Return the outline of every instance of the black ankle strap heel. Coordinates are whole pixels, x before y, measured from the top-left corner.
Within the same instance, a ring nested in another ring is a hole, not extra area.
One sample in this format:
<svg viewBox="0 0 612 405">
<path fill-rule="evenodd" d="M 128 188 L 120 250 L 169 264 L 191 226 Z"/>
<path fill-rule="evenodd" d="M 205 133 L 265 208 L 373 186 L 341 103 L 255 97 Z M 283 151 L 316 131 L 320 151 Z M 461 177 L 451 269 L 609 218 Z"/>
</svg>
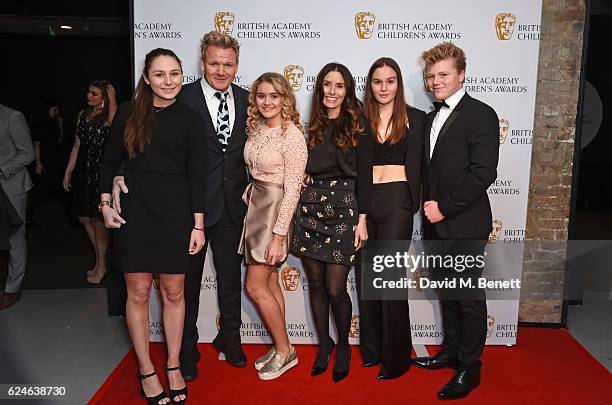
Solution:
<svg viewBox="0 0 612 405">
<path fill-rule="evenodd" d="M 142 381 L 145 379 L 156 375 L 155 370 L 151 373 L 143 375 L 139 371 L 136 377 L 138 377 L 141 394 L 146 400 L 149 405 L 159 405 L 161 401 L 167 398 L 170 399 L 166 393 L 163 389 L 159 394 L 153 397 L 147 397 L 145 393 L 143 388 Z"/>
<path fill-rule="evenodd" d="M 172 404 L 183 405 L 187 400 L 188 391 L 187 389 L 187 385 L 185 385 L 185 387 L 175 390 L 170 388 L 169 393 L 170 400 L 172 401 Z M 175 366 L 177 367 L 167 367 L 166 370 L 167 372 L 172 371 L 180 370 L 180 366 Z M 181 400 L 175 401 L 175 397 L 179 396 L 181 395 L 185 395 L 185 399 Z"/>
</svg>

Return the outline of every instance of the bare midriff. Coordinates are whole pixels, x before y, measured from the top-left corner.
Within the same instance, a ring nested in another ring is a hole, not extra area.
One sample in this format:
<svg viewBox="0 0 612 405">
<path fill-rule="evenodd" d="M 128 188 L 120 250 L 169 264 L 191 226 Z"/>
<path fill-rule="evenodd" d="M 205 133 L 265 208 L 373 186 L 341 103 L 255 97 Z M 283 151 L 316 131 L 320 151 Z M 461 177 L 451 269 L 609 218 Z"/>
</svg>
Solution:
<svg viewBox="0 0 612 405">
<path fill-rule="evenodd" d="M 376 184 L 403 181 L 407 181 L 405 169 L 405 165 L 377 165 L 373 167 L 373 183 Z"/>
</svg>

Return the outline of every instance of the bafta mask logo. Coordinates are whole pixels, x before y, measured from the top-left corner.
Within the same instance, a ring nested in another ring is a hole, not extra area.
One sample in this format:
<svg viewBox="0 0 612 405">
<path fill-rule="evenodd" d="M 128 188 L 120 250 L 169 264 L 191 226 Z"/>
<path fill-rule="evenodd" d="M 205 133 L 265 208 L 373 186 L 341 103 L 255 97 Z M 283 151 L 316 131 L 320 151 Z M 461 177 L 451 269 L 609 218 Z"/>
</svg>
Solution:
<svg viewBox="0 0 612 405">
<path fill-rule="evenodd" d="M 420 282 L 421 278 L 427 278 L 429 273 L 427 269 L 423 268 L 418 268 L 414 271 L 413 276 L 413 280 L 415 281 L 416 285 L 415 290 L 420 292 L 424 291 L 424 289 L 420 287 Z"/>
<path fill-rule="evenodd" d="M 159 273 L 154 273 L 152 277 L 152 281 L 153 285 L 154 288 L 159 290 L 160 288 L 160 277 Z"/>
<path fill-rule="evenodd" d="M 502 144 L 505 142 L 509 131 L 509 121 L 505 118 L 500 118 L 499 121 L 499 143 Z"/>
<path fill-rule="evenodd" d="M 516 16 L 511 13 L 498 13 L 495 19 L 495 23 L 496 33 L 499 40 L 507 40 L 511 39 L 514 30 L 514 26 L 516 22 Z"/>
<path fill-rule="evenodd" d="M 499 240 L 502 231 L 503 225 L 502 221 L 498 219 L 494 219 L 492 222 L 492 230 L 489 236 L 489 243 L 495 243 Z"/>
<path fill-rule="evenodd" d="M 215 323 L 217 330 L 220 330 L 220 314 L 217 314 L 215 318 Z"/>
<path fill-rule="evenodd" d="M 488 339 L 491 335 L 493 331 L 495 322 L 495 318 L 493 315 L 489 314 L 488 316 L 487 314 L 487 337 Z"/>
<path fill-rule="evenodd" d="M 351 319 L 349 335 L 352 338 L 359 338 L 360 334 L 359 315 L 355 315 L 353 314 Z"/>
<path fill-rule="evenodd" d="M 229 35 L 233 34 L 232 33 L 235 19 L 235 15 L 231 12 L 227 11 L 216 12 L 214 19 L 215 27 L 216 31 Z"/>
<path fill-rule="evenodd" d="M 371 38 L 373 32 L 375 20 L 375 15 L 370 11 L 363 11 L 355 14 L 355 22 L 354 22 L 356 33 L 358 38 L 363 39 L 367 39 Z"/>
<path fill-rule="evenodd" d="M 285 291 L 289 291 L 291 292 L 296 291 L 299 285 L 300 277 L 300 271 L 294 267 L 284 266 L 281 271 L 281 279 L 282 285 Z"/>
<path fill-rule="evenodd" d="M 301 87 L 304 74 L 304 68 L 299 65 L 289 65 L 284 68 L 284 76 L 289 82 L 291 86 L 293 91 L 299 91 Z"/>
</svg>

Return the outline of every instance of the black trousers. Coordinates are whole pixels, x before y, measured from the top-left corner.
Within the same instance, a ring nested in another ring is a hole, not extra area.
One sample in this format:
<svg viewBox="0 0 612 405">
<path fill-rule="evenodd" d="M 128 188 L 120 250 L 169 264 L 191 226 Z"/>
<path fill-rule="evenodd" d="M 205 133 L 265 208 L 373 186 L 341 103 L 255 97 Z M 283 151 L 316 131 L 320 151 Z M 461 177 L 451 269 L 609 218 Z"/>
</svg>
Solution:
<svg viewBox="0 0 612 405">
<path fill-rule="evenodd" d="M 233 222 L 226 205 L 220 219 L 216 224 L 206 228 L 206 243 L 203 248 L 205 252 L 210 242 L 217 281 L 217 296 L 220 314 L 220 327 L 219 334 L 227 340 L 240 339 L 241 313 L 241 265 L 243 258 L 237 252 L 243 224 Z M 203 261 L 202 265 L 186 274 L 184 291 L 185 301 L 185 319 L 180 359 L 182 363 L 188 362 L 195 363 L 199 358 L 196 344 L 199 337 L 197 327 L 197 323 L 203 266 Z"/>
<path fill-rule="evenodd" d="M 390 376 L 398 376 L 410 369 L 412 346 L 408 300 L 362 300 L 360 282 L 361 277 L 357 277 L 359 292 L 360 330 L 360 351 L 364 362 L 381 361 L 382 366 Z M 390 183 L 375 184 L 373 188 L 373 208 L 367 219 L 367 225 L 369 240 L 411 240 L 413 227 L 413 215 L 409 187 L 407 182 L 394 182 Z"/>
<path fill-rule="evenodd" d="M 441 349 L 450 356 L 458 359 L 460 368 L 475 371 L 480 370 L 481 364 L 480 358 L 484 349 L 487 330 L 487 311 L 485 290 L 478 288 L 462 289 L 442 289 L 438 290 L 443 321 L 444 336 Z M 482 255 L 486 246 L 488 236 L 474 240 L 443 240 L 439 238 L 433 226 L 429 225 L 432 231 L 430 239 L 441 241 L 441 245 L 446 250 L 445 254 L 456 255 Z M 434 274 L 429 274 L 433 278 L 455 278 L 472 279 L 472 285 L 476 285 L 478 279 L 482 274 L 482 269 L 469 271 L 465 270 L 459 273 L 445 270 L 439 271 L 434 270 Z"/>
</svg>

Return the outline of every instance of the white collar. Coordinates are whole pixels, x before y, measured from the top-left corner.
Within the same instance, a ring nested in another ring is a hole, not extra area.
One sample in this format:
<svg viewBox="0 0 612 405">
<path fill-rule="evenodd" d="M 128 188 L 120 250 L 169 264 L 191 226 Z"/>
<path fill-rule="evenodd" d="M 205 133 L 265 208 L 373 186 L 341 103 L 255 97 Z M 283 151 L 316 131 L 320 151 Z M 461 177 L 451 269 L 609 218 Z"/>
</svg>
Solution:
<svg viewBox="0 0 612 405">
<path fill-rule="evenodd" d="M 444 100 L 449 107 L 450 110 L 453 110 L 457 105 L 466 93 L 465 89 L 462 86 L 460 89 L 451 96 L 445 100 Z"/>
<path fill-rule="evenodd" d="M 216 98 L 215 95 L 218 91 L 211 86 L 203 76 L 201 79 L 201 86 L 206 99 L 211 99 Z M 227 91 L 229 93 L 228 98 L 233 98 L 232 84 L 231 86 L 231 83 Z"/>
</svg>

